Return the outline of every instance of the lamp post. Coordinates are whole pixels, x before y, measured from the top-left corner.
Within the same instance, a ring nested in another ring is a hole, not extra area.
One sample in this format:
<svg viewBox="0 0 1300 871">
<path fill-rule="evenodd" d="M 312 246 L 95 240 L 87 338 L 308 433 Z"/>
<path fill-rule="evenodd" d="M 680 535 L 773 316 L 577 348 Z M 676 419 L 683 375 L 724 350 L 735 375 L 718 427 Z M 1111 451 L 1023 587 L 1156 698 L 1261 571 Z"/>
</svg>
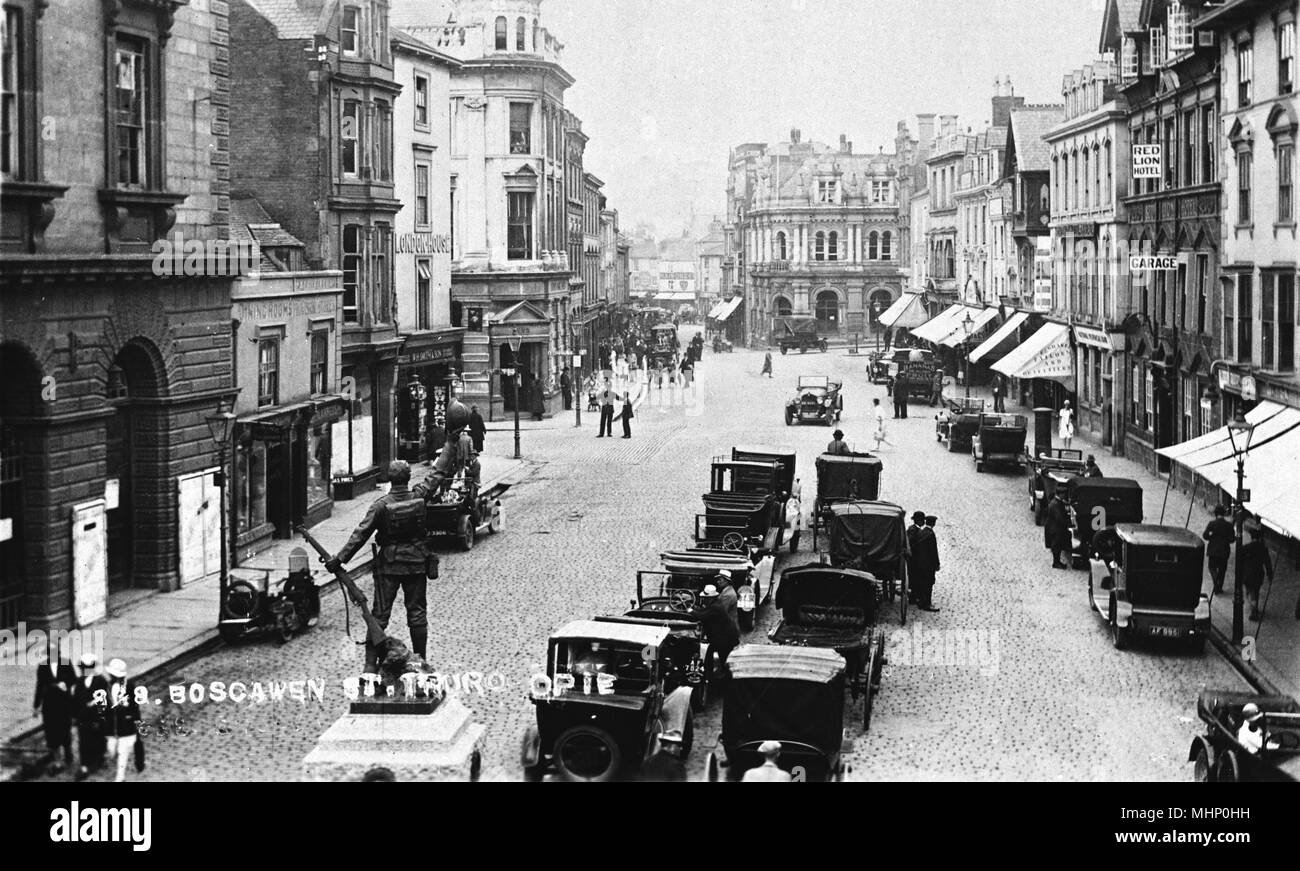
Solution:
<svg viewBox="0 0 1300 871">
<path fill-rule="evenodd" d="M 965 398 L 970 399 L 970 384 L 971 380 L 970 363 L 970 340 L 975 324 L 968 308 L 960 325 L 964 334 L 963 344 L 964 354 L 964 376 Z"/>
<path fill-rule="evenodd" d="M 225 604 L 229 580 L 228 575 L 228 525 L 226 499 L 227 465 L 227 456 L 231 431 L 235 417 L 231 409 L 233 398 L 229 396 L 224 396 L 219 400 L 216 412 L 205 417 L 211 436 L 217 447 L 219 468 L 214 477 L 214 483 L 220 490 L 220 538 L 219 601 L 218 623 L 221 619 L 221 610 Z"/>
<path fill-rule="evenodd" d="M 1255 425 L 1246 420 L 1239 408 L 1227 427 L 1236 462 L 1235 527 L 1237 547 L 1235 556 L 1234 573 L 1232 642 L 1240 646 L 1244 637 L 1244 588 L 1243 581 L 1244 565 L 1242 549 L 1245 513 L 1244 505 L 1251 498 L 1244 486 L 1245 477 L 1244 463 L 1250 447 Z"/>
<path fill-rule="evenodd" d="M 514 459 L 521 459 L 520 438 L 519 390 L 519 375 L 517 365 L 517 356 L 522 343 L 522 338 L 516 328 L 507 341 L 512 352 L 511 359 L 511 365 L 501 367 L 502 376 L 510 380 L 513 388 L 514 424 Z"/>
<path fill-rule="evenodd" d="M 871 308 L 873 315 L 872 326 L 875 333 L 876 347 L 877 353 L 881 350 L 880 346 L 882 329 L 879 320 L 883 307 L 878 299 L 872 303 Z"/>
</svg>

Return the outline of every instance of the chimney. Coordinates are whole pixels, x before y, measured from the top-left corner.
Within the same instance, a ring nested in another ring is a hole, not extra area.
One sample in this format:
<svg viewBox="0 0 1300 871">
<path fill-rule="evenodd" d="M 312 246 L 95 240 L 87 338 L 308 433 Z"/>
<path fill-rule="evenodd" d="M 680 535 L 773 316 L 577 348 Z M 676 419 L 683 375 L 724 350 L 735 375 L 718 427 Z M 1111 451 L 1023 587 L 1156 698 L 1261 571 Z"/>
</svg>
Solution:
<svg viewBox="0 0 1300 871">
<path fill-rule="evenodd" d="M 801 139 L 801 131 L 797 128 L 792 128 L 790 132 L 790 140 L 792 144 L 799 144 Z"/>
<path fill-rule="evenodd" d="M 996 127 L 1004 127 L 1009 126 L 1010 114 L 1013 109 L 1022 108 L 1025 104 L 1025 98 L 1014 96 L 1014 88 L 1009 76 L 1004 80 L 999 79 L 995 87 L 994 95 L 992 99 L 992 125 Z"/>
<path fill-rule="evenodd" d="M 928 150 L 932 145 L 935 135 L 935 121 L 936 115 L 933 113 L 917 114 L 918 128 L 918 132 L 917 136 L 919 144 L 924 148 Z"/>
<path fill-rule="evenodd" d="M 940 131 L 940 136 L 949 136 L 954 135 L 958 132 L 957 123 L 958 116 L 955 114 L 940 115 L 941 126 Z"/>
</svg>

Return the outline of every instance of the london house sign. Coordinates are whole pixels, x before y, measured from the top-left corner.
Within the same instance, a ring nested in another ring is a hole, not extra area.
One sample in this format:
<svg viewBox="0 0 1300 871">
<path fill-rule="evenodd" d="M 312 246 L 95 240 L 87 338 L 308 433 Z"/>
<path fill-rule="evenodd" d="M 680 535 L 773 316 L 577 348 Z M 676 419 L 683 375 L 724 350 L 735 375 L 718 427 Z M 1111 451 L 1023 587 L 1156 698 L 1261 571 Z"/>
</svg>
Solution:
<svg viewBox="0 0 1300 871">
<path fill-rule="evenodd" d="M 395 253 L 406 253 L 426 255 L 431 254 L 450 254 L 450 238 L 448 234 L 417 233 L 408 233 L 395 236 Z"/>
</svg>

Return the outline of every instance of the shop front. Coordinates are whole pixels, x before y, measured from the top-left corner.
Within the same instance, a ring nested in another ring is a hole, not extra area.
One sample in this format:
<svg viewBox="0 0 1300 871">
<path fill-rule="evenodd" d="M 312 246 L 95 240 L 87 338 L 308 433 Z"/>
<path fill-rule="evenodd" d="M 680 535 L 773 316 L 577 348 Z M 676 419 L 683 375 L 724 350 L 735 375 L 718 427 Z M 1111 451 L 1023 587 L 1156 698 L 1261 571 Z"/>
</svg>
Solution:
<svg viewBox="0 0 1300 871">
<path fill-rule="evenodd" d="M 395 402 L 395 423 L 398 457 L 412 463 L 421 462 L 434 458 L 445 442 L 446 409 L 449 402 L 459 395 L 461 382 L 463 329 L 453 328 L 448 330 L 408 335 L 397 360 L 398 380 Z"/>
</svg>

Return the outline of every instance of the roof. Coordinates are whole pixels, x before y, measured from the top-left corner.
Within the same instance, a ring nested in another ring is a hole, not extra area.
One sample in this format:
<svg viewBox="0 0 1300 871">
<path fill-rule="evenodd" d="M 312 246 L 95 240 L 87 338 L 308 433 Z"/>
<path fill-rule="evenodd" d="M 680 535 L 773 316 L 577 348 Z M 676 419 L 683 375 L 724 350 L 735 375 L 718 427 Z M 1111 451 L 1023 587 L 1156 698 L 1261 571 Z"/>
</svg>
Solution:
<svg viewBox="0 0 1300 871">
<path fill-rule="evenodd" d="M 832 513 L 836 516 L 842 516 L 863 515 L 896 517 L 905 515 L 904 509 L 900 506 L 890 502 L 866 500 L 853 500 L 835 503 L 831 508 Z"/>
<path fill-rule="evenodd" d="M 1043 139 L 1047 133 L 1064 120 L 1064 105 L 1053 105 L 1042 107 L 1012 109 L 1008 143 L 1008 147 L 1014 149 L 1017 167 L 1020 171 L 1045 172 L 1050 170 L 1050 145 Z"/>
<path fill-rule="evenodd" d="M 728 657 L 727 664 L 731 677 L 738 680 L 753 679 L 788 679 L 822 683 L 828 683 L 845 672 L 845 658 L 831 650 L 820 648 L 799 648 L 786 646 L 745 644 L 734 649 Z"/>
<path fill-rule="evenodd" d="M 463 66 L 462 61 L 441 52 L 407 32 L 395 27 L 390 27 L 390 41 L 396 45 L 436 60 L 449 66 L 458 68 Z"/>
<path fill-rule="evenodd" d="M 229 231 L 231 241 L 256 242 L 261 249 L 292 247 L 305 250 L 305 245 L 271 217 L 255 197 L 232 197 L 230 202 Z M 265 272 L 280 271 L 284 266 L 269 257 L 264 250 L 261 255 L 261 264 Z"/>
<path fill-rule="evenodd" d="M 1100 477 L 1089 477 L 1079 476 L 1074 483 L 1075 488 L 1082 487 L 1089 489 L 1136 490 L 1141 491 L 1140 483 L 1132 479 Z"/>
<path fill-rule="evenodd" d="M 696 245 L 695 240 L 685 237 L 661 241 L 658 248 L 660 260 L 681 261 L 696 261 Z"/>
<path fill-rule="evenodd" d="M 972 363 L 976 363 L 985 356 L 996 351 L 998 347 L 1014 337 L 1015 332 L 1028 317 L 1026 312 L 1016 312 L 1005 322 L 987 339 L 971 352 L 969 358 Z"/>
<path fill-rule="evenodd" d="M 1120 539 L 1132 544 L 1147 546 L 1182 546 L 1200 548 L 1204 546 L 1201 538 L 1190 530 L 1180 527 L 1166 526 L 1151 524 L 1136 524 L 1122 523 L 1116 525 L 1115 530 Z"/>
<path fill-rule="evenodd" d="M 334 0 L 244 0 L 250 8 L 257 12 L 275 28 L 278 37 L 282 39 L 309 39 L 323 30 L 335 7 Z"/>
<path fill-rule="evenodd" d="M 569 623 L 554 632 L 551 637 L 552 640 L 604 640 L 619 643 L 657 647 L 671 634 L 666 627 L 602 622 L 594 620 L 577 620 Z"/>
</svg>

